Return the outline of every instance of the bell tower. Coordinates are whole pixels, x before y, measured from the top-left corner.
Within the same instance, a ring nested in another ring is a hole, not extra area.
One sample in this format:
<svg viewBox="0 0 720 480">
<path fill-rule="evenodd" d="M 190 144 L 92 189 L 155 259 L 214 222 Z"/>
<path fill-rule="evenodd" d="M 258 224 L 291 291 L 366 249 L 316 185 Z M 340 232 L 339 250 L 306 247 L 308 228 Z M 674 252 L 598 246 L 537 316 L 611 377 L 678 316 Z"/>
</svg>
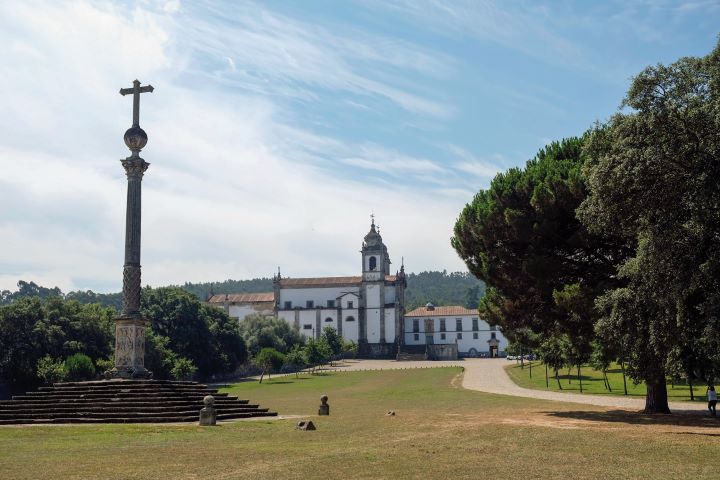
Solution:
<svg viewBox="0 0 720 480">
<path fill-rule="evenodd" d="M 370 230 L 364 239 L 361 251 L 362 255 L 362 281 L 368 282 L 384 281 L 385 275 L 389 275 L 390 269 L 390 261 L 387 249 L 383 242 L 374 220 L 374 215 L 371 215 L 371 225 Z"/>
</svg>

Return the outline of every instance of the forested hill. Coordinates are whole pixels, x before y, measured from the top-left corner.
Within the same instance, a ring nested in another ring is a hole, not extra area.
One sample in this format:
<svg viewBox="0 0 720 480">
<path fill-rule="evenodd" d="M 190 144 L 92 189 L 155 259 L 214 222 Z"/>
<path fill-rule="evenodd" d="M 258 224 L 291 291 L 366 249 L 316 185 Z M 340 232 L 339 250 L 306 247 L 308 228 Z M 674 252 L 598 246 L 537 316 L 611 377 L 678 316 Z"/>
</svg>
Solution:
<svg viewBox="0 0 720 480">
<path fill-rule="evenodd" d="M 273 283 L 271 278 L 256 278 L 249 280 L 227 280 L 220 282 L 192 283 L 187 282 L 180 287 L 196 295 L 200 300 L 204 301 L 214 294 L 252 293 L 273 292 Z"/>
<path fill-rule="evenodd" d="M 436 305 L 460 305 L 476 309 L 478 300 L 484 293 L 485 285 L 468 273 L 440 271 L 428 271 L 430 272 L 412 273 L 407 275 L 406 307 L 408 311 L 430 302 Z M 119 310 L 122 302 L 121 293 L 97 293 L 90 291 L 73 291 L 65 295 L 59 288 L 46 288 L 31 282 L 19 281 L 17 291 L 0 291 L 0 304 L 7 304 L 18 298 L 33 296 L 45 297 L 58 295 L 84 303 L 98 303 L 104 306 L 111 306 Z M 272 278 L 257 278 L 249 280 L 227 280 L 220 282 L 186 283 L 180 287 L 194 294 L 202 301 L 207 300 L 211 294 L 251 293 L 272 292 Z"/>
<path fill-rule="evenodd" d="M 477 308 L 479 299 L 484 295 L 485 287 L 483 282 L 466 272 L 428 271 L 419 273 L 411 273 L 407 275 L 406 308 L 407 312 L 429 302 L 435 305 L 459 305 L 468 308 Z"/>
</svg>

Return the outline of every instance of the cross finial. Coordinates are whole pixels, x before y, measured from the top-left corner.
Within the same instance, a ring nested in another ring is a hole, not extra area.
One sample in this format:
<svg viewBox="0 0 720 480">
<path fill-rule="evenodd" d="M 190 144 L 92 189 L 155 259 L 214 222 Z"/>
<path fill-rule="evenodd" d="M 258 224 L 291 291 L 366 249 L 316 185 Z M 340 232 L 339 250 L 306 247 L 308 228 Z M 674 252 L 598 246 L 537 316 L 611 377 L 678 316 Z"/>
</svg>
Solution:
<svg viewBox="0 0 720 480">
<path fill-rule="evenodd" d="M 375 219 L 374 212 L 371 212 L 371 216 L 370 214 L 371 220 L 371 226 L 374 227 L 375 225 Z"/>
<path fill-rule="evenodd" d="M 137 79 L 133 81 L 133 88 L 122 88 L 119 93 L 124 96 L 129 94 L 133 94 L 133 127 L 139 127 L 139 119 L 140 97 L 140 93 L 153 92 L 154 88 L 150 85 L 142 87 L 140 86 L 141 82 Z"/>
</svg>

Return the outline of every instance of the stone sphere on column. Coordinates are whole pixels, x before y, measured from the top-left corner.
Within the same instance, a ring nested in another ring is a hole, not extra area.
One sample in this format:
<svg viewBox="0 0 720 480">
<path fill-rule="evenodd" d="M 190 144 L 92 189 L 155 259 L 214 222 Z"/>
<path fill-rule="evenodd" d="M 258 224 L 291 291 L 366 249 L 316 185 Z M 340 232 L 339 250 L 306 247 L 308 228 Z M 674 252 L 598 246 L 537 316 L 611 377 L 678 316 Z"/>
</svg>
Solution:
<svg viewBox="0 0 720 480">
<path fill-rule="evenodd" d="M 138 126 L 133 126 L 126 131 L 124 135 L 124 141 L 127 147 L 132 151 L 138 151 L 145 147 L 148 139 L 146 132 Z"/>
</svg>

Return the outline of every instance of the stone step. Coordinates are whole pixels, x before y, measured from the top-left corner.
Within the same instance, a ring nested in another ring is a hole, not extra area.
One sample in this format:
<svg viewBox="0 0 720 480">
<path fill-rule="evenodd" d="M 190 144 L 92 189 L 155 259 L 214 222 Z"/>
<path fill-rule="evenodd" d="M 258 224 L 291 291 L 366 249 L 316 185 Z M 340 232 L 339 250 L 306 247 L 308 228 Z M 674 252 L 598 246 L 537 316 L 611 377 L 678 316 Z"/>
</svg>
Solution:
<svg viewBox="0 0 720 480">
<path fill-rule="evenodd" d="M 183 399 L 169 400 L 160 402 L 155 400 L 149 401 L 143 398 L 136 399 L 126 399 L 105 401 L 101 401 L 90 399 L 67 399 L 60 401 L 51 400 L 49 401 L 38 399 L 30 401 L 20 401 L 14 400 L 0 401 L 0 410 L 4 408 L 14 408 L 26 405 L 41 406 L 45 405 L 54 406 L 62 406 L 70 408 L 76 408 L 83 405 L 92 405 L 113 407 L 122 405 L 125 406 L 141 406 L 146 405 L 151 406 L 162 405 L 166 405 L 170 406 L 187 404 L 202 405 L 202 400 L 189 399 Z M 215 398 L 215 405 L 236 404 L 248 404 L 250 400 L 224 397 Z"/>
<path fill-rule="evenodd" d="M 186 394 L 170 392 L 149 392 L 140 394 L 129 392 L 119 392 L 112 394 L 92 394 L 70 395 L 44 394 L 46 395 L 20 395 L 11 397 L 15 400 L 29 401 L 34 399 L 57 400 L 80 398 L 83 399 L 109 399 L 118 398 L 122 399 L 129 398 L 164 399 L 181 398 L 197 399 L 201 400 L 207 395 L 211 395 L 217 398 L 227 397 L 228 393 L 214 393 Z"/>
<path fill-rule="evenodd" d="M 7 420 L 19 417 L 34 419 L 75 418 L 121 418 L 132 417 L 136 418 L 153 417 L 163 418 L 170 417 L 199 415 L 199 409 L 189 409 L 176 412 L 166 412 L 162 411 L 148 412 L 143 411 L 121 412 L 88 412 L 84 411 L 76 412 L 23 412 L 19 414 L 8 414 L 0 412 L 0 419 L 5 419 Z M 243 414 L 262 413 L 266 413 L 268 408 L 239 409 L 218 409 L 218 414 L 228 415 L 239 413 Z"/>
<path fill-rule="evenodd" d="M 271 416 L 277 414 L 259 406 L 198 383 L 148 380 L 134 381 L 67 382 L 43 388 L 37 391 L 15 396 L 12 400 L 0 401 L 0 424 L 35 423 L 94 423 L 197 422 L 204 397 L 212 394 L 215 398 L 215 405 L 220 419 L 241 418 L 257 416 Z"/>
<path fill-rule="evenodd" d="M 70 407 L 61 407 L 48 405 L 40 406 L 20 406 L 17 408 L 0 409 L 0 415 L 18 415 L 24 412 L 40 413 L 47 412 L 152 412 L 156 411 L 169 412 L 173 412 L 190 410 L 195 411 L 203 407 L 203 404 L 186 404 L 173 406 L 165 405 L 143 406 L 94 406 Z M 236 404 L 216 405 L 216 410 L 221 411 L 239 409 L 250 410 L 259 408 L 258 404 Z"/>
<path fill-rule="evenodd" d="M 103 419 L 89 418 L 71 418 L 35 419 L 19 418 L 8 420 L 0 420 L 0 425 L 23 424 L 46 424 L 53 423 L 57 424 L 80 423 L 94 424 L 103 423 L 179 423 L 198 422 L 199 414 L 194 415 L 171 417 L 154 417 L 134 418 L 130 417 Z M 218 414 L 217 420 L 227 420 L 244 418 L 263 417 L 272 417 L 277 416 L 277 412 L 253 412 L 252 414 L 244 413 Z"/>
<path fill-rule="evenodd" d="M 140 383 L 118 382 L 111 382 L 106 384 L 95 384 L 85 385 L 75 384 L 71 385 L 59 384 L 54 384 L 50 386 L 42 386 L 37 389 L 41 391 L 55 390 L 60 391 L 76 391 L 85 390 L 128 389 L 142 390 L 155 389 L 171 389 L 194 390 L 203 390 L 209 388 L 207 385 L 201 384 L 190 385 L 184 384 L 170 384 L 162 383 L 158 384 Z"/>
</svg>

